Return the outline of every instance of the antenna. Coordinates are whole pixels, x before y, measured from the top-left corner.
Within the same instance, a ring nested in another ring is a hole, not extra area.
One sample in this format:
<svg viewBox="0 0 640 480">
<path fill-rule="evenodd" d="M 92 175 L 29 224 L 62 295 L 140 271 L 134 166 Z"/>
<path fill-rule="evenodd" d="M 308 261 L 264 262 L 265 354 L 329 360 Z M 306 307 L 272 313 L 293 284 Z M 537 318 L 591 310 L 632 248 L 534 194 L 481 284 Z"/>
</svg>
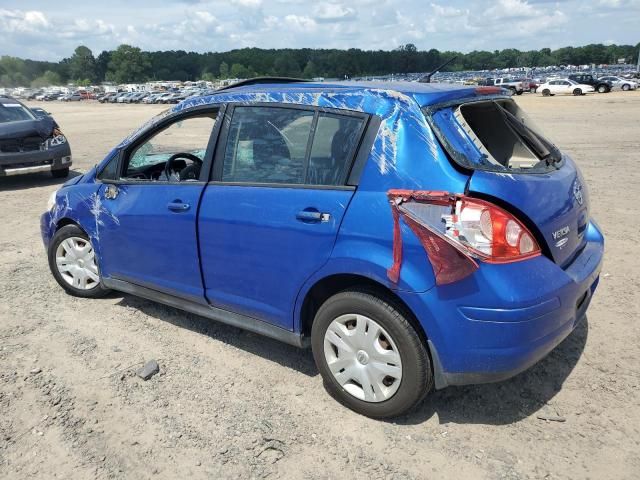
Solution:
<svg viewBox="0 0 640 480">
<path fill-rule="evenodd" d="M 421 83 L 431 83 L 431 77 L 437 73 L 443 68 L 451 63 L 459 57 L 455 55 L 446 61 L 434 70 L 420 78 L 419 81 Z"/>
</svg>

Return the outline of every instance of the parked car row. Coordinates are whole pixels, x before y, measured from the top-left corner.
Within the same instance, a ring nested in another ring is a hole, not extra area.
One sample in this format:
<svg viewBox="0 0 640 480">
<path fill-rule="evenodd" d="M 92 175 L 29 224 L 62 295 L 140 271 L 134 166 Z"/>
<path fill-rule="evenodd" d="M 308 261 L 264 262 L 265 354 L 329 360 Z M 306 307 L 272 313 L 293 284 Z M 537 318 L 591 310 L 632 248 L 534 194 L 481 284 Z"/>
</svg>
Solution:
<svg viewBox="0 0 640 480">
<path fill-rule="evenodd" d="M 205 93 L 199 90 L 186 90 L 184 91 L 172 91 L 150 92 L 110 92 L 98 97 L 99 103 L 135 103 L 158 104 L 176 104 L 185 99 L 191 96 L 198 95 Z"/>
<path fill-rule="evenodd" d="M 93 93 L 85 91 L 76 91 L 64 94 L 66 93 L 61 92 L 45 93 L 41 93 L 31 96 L 27 97 L 27 99 L 32 99 L 44 101 L 51 101 L 55 100 L 62 101 L 79 101 L 83 100 L 94 99 L 95 97 Z"/>
<path fill-rule="evenodd" d="M 607 93 L 613 90 L 620 90 L 624 91 L 635 90 L 638 88 L 638 83 L 632 80 L 615 76 L 607 76 L 600 78 L 596 78 L 590 74 L 574 74 L 567 77 L 568 78 L 551 79 L 539 87 L 543 96 L 550 96 L 558 94 L 571 94 L 577 96 L 595 92 L 602 93 Z"/>
<path fill-rule="evenodd" d="M 539 91 L 545 96 L 564 93 L 566 94 L 581 95 L 594 92 L 603 93 L 607 93 L 613 90 L 621 90 L 626 91 L 638 89 L 638 82 L 630 78 L 611 75 L 605 76 L 599 78 L 592 74 L 588 73 L 575 73 L 562 78 L 537 79 L 532 79 L 522 78 L 518 79 L 500 78 L 486 78 L 477 81 L 478 85 L 490 85 L 501 86 L 508 89 L 514 94 L 520 95 L 525 92 L 535 93 Z"/>
</svg>

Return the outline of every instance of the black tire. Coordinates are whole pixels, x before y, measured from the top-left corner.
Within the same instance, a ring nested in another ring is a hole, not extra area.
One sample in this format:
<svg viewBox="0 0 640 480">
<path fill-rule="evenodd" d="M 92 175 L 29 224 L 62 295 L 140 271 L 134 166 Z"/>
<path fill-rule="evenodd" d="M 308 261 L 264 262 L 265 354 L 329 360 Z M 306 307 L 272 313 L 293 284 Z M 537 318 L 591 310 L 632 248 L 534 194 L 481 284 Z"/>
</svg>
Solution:
<svg viewBox="0 0 640 480">
<path fill-rule="evenodd" d="M 629 91 L 630 89 L 630 85 L 628 84 L 623 84 L 622 87 L 621 87 L 623 91 Z"/>
<path fill-rule="evenodd" d="M 530 93 L 536 93 L 537 89 L 533 87 L 530 87 L 529 90 Z"/>
<path fill-rule="evenodd" d="M 601 93 L 606 93 L 608 92 L 608 88 L 604 85 L 599 85 L 597 89 L 598 92 Z"/>
<path fill-rule="evenodd" d="M 546 97 L 551 95 L 551 93 L 549 89 L 545 89 L 542 91 L 542 95 Z"/>
<path fill-rule="evenodd" d="M 574 96 L 578 96 L 582 95 L 582 90 L 579 88 L 577 88 L 573 90 L 573 94 Z"/>
<path fill-rule="evenodd" d="M 515 88 L 516 87 L 508 87 L 509 91 L 510 89 L 511 95 L 513 95 L 517 93 L 517 92 Z"/>
<path fill-rule="evenodd" d="M 518 95 L 522 95 L 524 92 L 524 90 L 519 90 L 521 91 L 517 91 L 516 94 Z"/>
<path fill-rule="evenodd" d="M 85 240 L 90 243 L 89 238 L 83 230 L 76 225 L 68 225 L 59 229 L 50 241 L 48 251 L 48 261 L 50 269 L 56 281 L 65 291 L 71 295 L 84 298 L 101 298 L 110 291 L 102 285 L 102 282 L 97 283 L 95 287 L 86 290 L 77 288 L 71 285 L 63 279 L 61 274 L 58 270 L 56 263 L 56 251 L 61 243 L 65 240 L 72 237 L 78 237 Z"/>
<path fill-rule="evenodd" d="M 330 394 L 341 403 L 356 412 L 372 418 L 385 418 L 394 417 L 407 412 L 422 400 L 433 387 L 433 376 L 430 358 L 426 348 L 420 336 L 409 320 L 410 316 L 391 299 L 380 293 L 366 289 L 353 289 L 341 292 L 329 298 L 320 308 L 316 314 L 312 328 L 311 339 L 313 354 L 317 366 L 323 378 L 325 387 Z M 347 392 L 338 382 L 329 369 L 324 352 L 324 340 L 326 331 L 334 319 L 349 313 L 364 315 L 376 322 L 386 330 L 397 347 L 402 364 L 402 375 L 398 389 L 389 399 L 379 402 L 368 402 L 359 399 Z"/>
<path fill-rule="evenodd" d="M 69 167 L 67 167 L 62 169 L 52 170 L 51 173 L 54 178 L 64 178 L 68 177 L 70 171 Z"/>
</svg>

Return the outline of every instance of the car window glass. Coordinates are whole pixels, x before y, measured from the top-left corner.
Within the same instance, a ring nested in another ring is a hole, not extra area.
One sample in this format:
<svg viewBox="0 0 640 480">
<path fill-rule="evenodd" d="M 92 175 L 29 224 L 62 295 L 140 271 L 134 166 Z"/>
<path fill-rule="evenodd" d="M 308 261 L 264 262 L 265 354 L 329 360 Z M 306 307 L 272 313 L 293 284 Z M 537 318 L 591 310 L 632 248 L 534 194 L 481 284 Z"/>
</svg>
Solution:
<svg viewBox="0 0 640 480">
<path fill-rule="evenodd" d="M 273 107 L 236 107 L 228 133 L 223 168 L 222 180 L 232 182 L 269 183 L 300 184 L 304 182 L 306 155 L 314 114 L 312 111 Z"/>
<path fill-rule="evenodd" d="M 3 123 L 16 121 L 33 120 L 35 117 L 29 112 L 27 108 L 20 104 L 16 103 L 6 102 L 8 103 L 0 103 L 0 123 Z"/>
<path fill-rule="evenodd" d="M 127 179 L 146 180 L 179 180 L 181 171 L 189 167 L 198 170 L 204 158 L 215 121 L 215 114 L 209 114 L 201 116 L 190 117 L 176 121 L 156 133 L 134 149 L 127 158 L 123 177 Z M 164 172 L 167 160 L 177 154 L 184 154 L 195 156 L 195 160 L 187 157 L 179 157 L 172 161 L 172 171 L 176 178 L 167 178 Z"/>
<path fill-rule="evenodd" d="M 305 183 L 313 185 L 343 185 L 348 174 L 355 149 L 359 140 L 363 120 L 359 118 L 320 114 L 315 131 L 310 157 L 308 170 Z"/>
</svg>

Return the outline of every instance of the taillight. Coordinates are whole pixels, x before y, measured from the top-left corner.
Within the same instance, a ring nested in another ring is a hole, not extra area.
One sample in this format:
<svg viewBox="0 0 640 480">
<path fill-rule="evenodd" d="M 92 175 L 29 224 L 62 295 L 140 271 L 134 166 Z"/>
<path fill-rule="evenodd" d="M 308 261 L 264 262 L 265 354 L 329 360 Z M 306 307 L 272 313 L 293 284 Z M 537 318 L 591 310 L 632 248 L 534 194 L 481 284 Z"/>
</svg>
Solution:
<svg viewBox="0 0 640 480">
<path fill-rule="evenodd" d="M 394 263 L 388 271 L 389 279 L 398 282 L 402 258 L 402 238 L 400 230 L 400 216 L 421 241 L 434 270 L 437 285 L 441 285 L 455 282 L 465 277 L 478 268 L 477 260 L 489 263 L 508 263 L 522 260 L 540 255 L 540 249 L 531 232 L 516 218 L 512 214 L 489 202 L 461 195 L 431 191 L 389 190 L 388 195 L 392 208 L 394 220 Z"/>
</svg>

